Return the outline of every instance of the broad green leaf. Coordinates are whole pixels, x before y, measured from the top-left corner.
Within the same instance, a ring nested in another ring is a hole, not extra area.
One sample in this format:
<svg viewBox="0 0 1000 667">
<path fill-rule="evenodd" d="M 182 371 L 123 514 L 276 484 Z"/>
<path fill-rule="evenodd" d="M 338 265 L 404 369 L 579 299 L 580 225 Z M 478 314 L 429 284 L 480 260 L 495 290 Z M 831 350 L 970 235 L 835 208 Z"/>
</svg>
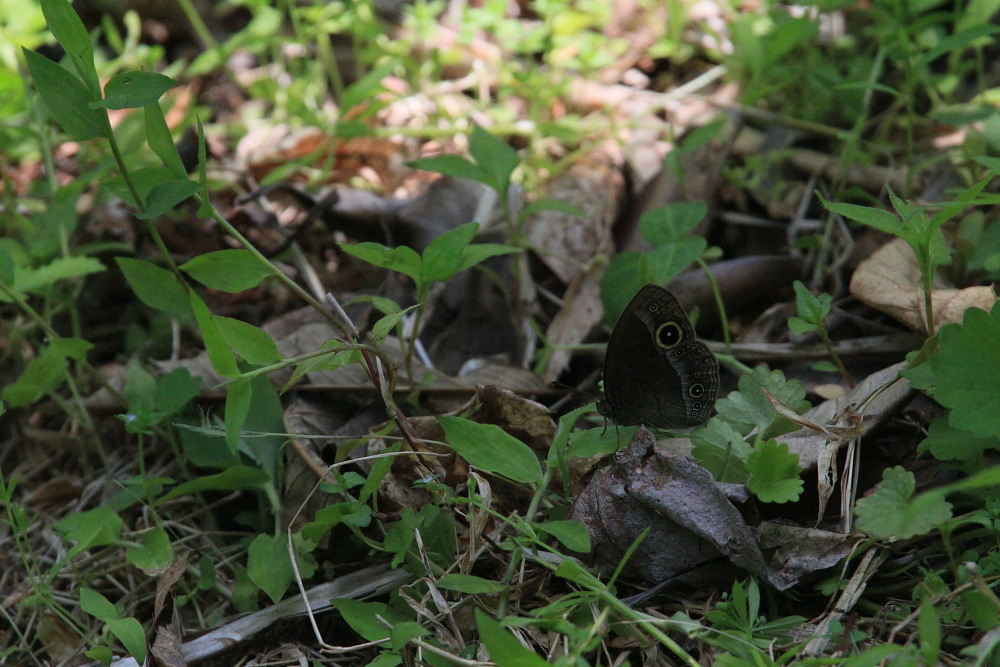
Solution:
<svg viewBox="0 0 1000 667">
<path fill-rule="evenodd" d="M 929 361 L 930 368 L 937 380 L 933 398 L 951 410 L 949 421 L 953 427 L 967 431 L 979 438 L 992 438 L 1000 436 L 1000 384 L 996 381 L 1000 374 L 1000 302 L 989 313 L 978 308 L 970 308 L 965 312 L 962 324 L 948 324 L 939 329 L 937 349 Z"/>
<path fill-rule="evenodd" d="M 294 580 L 294 573 L 288 551 L 288 535 L 283 533 L 276 537 L 262 534 L 257 535 L 248 547 L 247 562 L 247 573 L 251 580 L 276 603 L 280 601 L 291 584 Z"/>
<path fill-rule="evenodd" d="M 336 526 L 342 523 L 366 528 L 371 523 L 372 513 L 371 506 L 357 502 L 346 501 L 326 506 L 316 511 L 314 520 L 302 527 L 301 533 L 303 538 L 312 542 L 317 543 Z"/>
<path fill-rule="evenodd" d="M 621 448 L 631 440 L 638 427 L 634 426 L 626 427 L 616 427 L 609 428 L 592 428 L 584 430 L 577 430 L 571 434 L 569 444 L 566 453 L 566 458 L 587 458 L 598 455 L 609 454 Z"/>
<path fill-rule="evenodd" d="M 275 271 L 270 265 L 262 262 L 249 251 L 244 249 L 228 249 L 201 254 L 179 267 L 195 279 L 208 287 L 231 293 L 237 293 L 257 286 L 267 277 L 274 275 Z"/>
<path fill-rule="evenodd" d="M 141 108 L 154 103 L 169 89 L 177 85 L 177 81 L 157 72 L 137 71 L 130 71 L 117 74 L 111 78 L 105 86 L 104 92 L 105 96 L 102 100 L 90 102 L 90 108 L 104 108 L 116 110 L 131 108 Z"/>
<path fill-rule="evenodd" d="M 116 257 L 116 262 L 136 296 L 145 304 L 153 309 L 165 311 L 175 315 L 183 315 L 192 312 L 190 302 L 184 288 L 170 271 L 147 261 L 124 257 Z"/>
<path fill-rule="evenodd" d="M 122 519 L 109 507 L 105 506 L 82 512 L 74 512 L 56 522 L 54 526 L 56 531 L 62 535 L 65 539 L 76 543 L 69 554 L 77 554 L 92 547 L 121 544 Z"/>
<path fill-rule="evenodd" d="M 472 240 L 477 232 L 479 227 L 478 223 L 470 222 L 441 234 L 429 243 L 423 254 L 420 281 L 425 286 L 435 282 L 445 281 L 458 272 L 462 253 Z"/>
<path fill-rule="evenodd" d="M 35 52 L 24 48 L 23 52 L 29 68 L 35 87 L 56 123 L 69 135 L 80 142 L 100 137 L 105 134 L 107 120 L 102 111 L 89 108 L 89 103 L 93 99 L 84 84 L 70 72 L 58 64 Z"/>
<path fill-rule="evenodd" d="M 65 381 L 68 368 L 68 359 L 81 360 L 93 344 L 79 339 L 56 339 L 46 348 L 27 364 L 16 380 L 3 387 L 0 396 L 13 407 L 23 407 L 40 399 L 46 392 L 54 390 Z"/>
<path fill-rule="evenodd" d="M 86 587 L 82 587 L 79 592 L 80 602 L 80 608 L 86 613 L 104 622 L 117 619 L 120 615 L 114 604 L 109 601 L 105 596 L 98 592 Z"/>
<path fill-rule="evenodd" d="M 404 246 L 389 248 L 381 244 L 370 242 L 364 242 L 357 244 L 338 243 L 338 245 L 344 252 L 377 266 L 401 273 L 410 277 L 415 281 L 419 281 L 421 276 L 421 258 L 415 251 L 408 247 Z"/>
<path fill-rule="evenodd" d="M 700 223 L 707 213 L 707 206 L 701 202 L 678 202 L 659 207 L 646 212 L 640 218 L 639 223 L 641 234 L 652 246 L 656 247 L 676 243 L 681 240 Z"/>
<path fill-rule="evenodd" d="M 249 363 L 262 366 L 279 362 L 282 358 L 273 339 L 265 332 L 257 326 L 228 317 L 216 316 L 215 321 L 221 335 L 234 351 Z"/>
<path fill-rule="evenodd" d="M 130 171 L 130 177 L 132 184 L 143 202 L 145 202 L 152 190 L 161 184 L 173 181 L 179 177 L 165 166 L 154 166 L 138 168 Z M 126 183 L 123 176 L 116 176 L 105 181 L 104 185 L 108 191 L 121 199 L 129 205 L 140 209 L 144 208 L 144 204 L 137 202 L 134 198 L 131 190 Z"/>
<path fill-rule="evenodd" d="M 172 179 L 185 179 L 187 174 L 162 111 L 158 103 L 152 103 L 143 108 L 146 136 L 146 140 L 149 146 L 163 162 L 166 167 L 170 172 Z M 205 186 L 204 180 L 200 185 Z"/>
<path fill-rule="evenodd" d="M 482 578 L 477 576 L 455 573 L 445 575 L 437 581 L 437 586 L 444 590 L 448 590 L 471 595 L 492 594 L 498 593 L 506 589 L 506 586 L 500 582 Z"/>
<path fill-rule="evenodd" d="M 428 636 L 431 632 L 415 621 L 405 621 L 394 625 L 390 633 L 390 647 L 394 650 L 398 651 L 402 649 L 413 639 Z"/>
<path fill-rule="evenodd" d="M 832 296 L 828 294 L 814 295 L 809 290 L 801 281 L 796 280 L 793 284 L 796 295 L 796 303 L 797 311 L 801 318 L 807 322 L 816 325 L 821 324 L 830 313 L 832 302 Z"/>
<path fill-rule="evenodd" d="M 916 486 L 914 475 L 899 465 L 883 471 L 883 478 L 870 495 L 857 500 L 855 509 L 858 528 L 877 538 L 899 537 L 904 539 L 925 534 L 952 517 L 951 505 L 938 494 L 923 494 L 914 498 L 913 493 Z"/>
<path fill-rule="evenodd" d="M 350 627 L 366 641 L 377 641 L 389 638 L 390 632 L 376 617 L 380 617 L 392 625 L 412 620 L 412 618 L 404 616 L 394 609 L 381 602 L 364 602 L 348 598 L 333 598 L 331 602 L 332 607 L 338 611 Z"/>
<path fill-rule="evenodd" d="M 132 549 L 126 552 L 126 559 L 134 566 L 148 573 L 156 573 L 161 572 L 170 566 L 173 561 L 173 554 L 169 537 L 162 527 L 156 527 L 141 535 L 142 547 Z"/>
<path fill-rule="evenodd" d="M 790 453 L 787 444 L 779 443 L 772 439 L 758 444 L 748 458 L 747 464 L 749 472 L 748 489 L 764 502 L 782 503 L 796 501 L 802 493 L 804 484 L 800 477 L 799 454 Z"/>
<path fill-rule="evenodd" d="M 983 437 L 978 437 L 966 430 L 957 428 L 950 424 L 947 415 L 934 421 L 928 429 L 928 436 L 918 446 L 918 452 L 922 453 L 928 451 L 939 460 L 953 460 L 966 461 L 976 458 L 986 451 L 992 449 L 1000 449 L 1000 437 L 995 436 Z"/>
<path fill-rule="evenodd" d="M 130 617 L 107 620 L 108 629 L 122 644 L 128 652 L 135 660 L 140 665 L 145 663 L 146 651 L 145 631 L 137 619 Z"/>
<path fill-rule="evenodd" d="M 201 186 L 198 182 L 186 179 L 179 179 L 157 184 L 150 192 L 146 200 L 146 209 L 135 214 L 137 218 L 147 220 L 155 218 L 165 214 L 201 190 Z"/>
<path fill-rule="evenodd" d="M 193 377 L 186 368 L 179 367 L 157 379 L 153 395 L 153 407 L 167 415 L 171 415 L 179 411 L 201 392 L 202 381 L 201 377 Z"/>
<path fill-rule="evenodd" d="M 493 424 L 480 424 L 460 417 L 442 416 L 438 420 L 445 432 L 447 442 L 469 463 L 484 470 L 505 476 L 513 480 L 526 483 L 539 481 L 543 473 L 536 454 L 525 444 Z"/>
<path fill-rule="evenodd" d="M 492 661 L 501 666 L 532 667 L 544 667 L 549 664 L 546 660 L 524 646 L 506 629 L 499 623 L 477 608 L 475 612 L 476 621 L 481 640 L 486 647 Z"/>
<path fill-rule="evenodd" d="M 564 546 L 572 551 L 580 553 L 589 553 L 591 549 L 591 542 L 589 533 L 586 527 L 582 522 L 575 520 L 554 520 L 535 525 L 538 529 L 554 537 Z"/>
<path fill-rule="evenodd" d="M 218 328 L 215 318 L 201 299 L 194 291 L 189 290 L 189 301 L 199 327 L 207 353 L 214 369 L 219 375 L 230 378 L 237 377 L 240 373 L 235 357 Z"/>
<path fill-rule="evenodd" d="M 777 370 L 769 372 L 766 368 L 756 367 L 751 375 L 745 375 L 740 378 L 738 384 L 739 390 L 718 401 L 716 405 L 717 412 L 735 428 L 745 435 L 756 427 L 765 438 L 778 436 L 799 429 L 798 425 L 785 417 L 779 415 L 762 390 L 766 389 L 779 401 L 800 415 L 810 406 L 804 399 L 806 386 L 797 379 L 786 380 L 782 372 Z"/>
</svg>

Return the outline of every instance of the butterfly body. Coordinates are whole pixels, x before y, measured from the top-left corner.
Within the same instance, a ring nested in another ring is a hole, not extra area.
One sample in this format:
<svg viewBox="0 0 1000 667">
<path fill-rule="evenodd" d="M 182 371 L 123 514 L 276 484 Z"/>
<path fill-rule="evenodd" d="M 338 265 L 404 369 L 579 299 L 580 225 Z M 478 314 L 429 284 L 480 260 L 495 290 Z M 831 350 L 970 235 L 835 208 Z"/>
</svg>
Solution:
<svg viewBox="0 0 1000 667">
<path fill-rule="evenodd" d="M 621 425 L 641 424 L 652 427 L 666 429 L 699 425 L 707 419 L 717 396 L 719 380 L 719 369 L 717 359 L 702 341 L 698 340 L 687 316 L 674 295 L 664 288 L 654 285 L 646 285 L 636 295 L 623 312 L 614 328 L 607 347 L 604 372 L 605 397 L 597 406 L 602 415 Z"/>
</svg>

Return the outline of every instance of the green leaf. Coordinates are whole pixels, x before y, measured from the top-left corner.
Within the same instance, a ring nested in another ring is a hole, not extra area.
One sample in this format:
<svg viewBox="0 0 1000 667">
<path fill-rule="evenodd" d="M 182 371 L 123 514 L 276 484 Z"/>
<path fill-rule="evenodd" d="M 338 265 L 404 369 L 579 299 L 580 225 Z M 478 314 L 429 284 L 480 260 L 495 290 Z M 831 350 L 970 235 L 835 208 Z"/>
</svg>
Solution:
<svg viewBox="0 0 1000 667">
<path fill-rule="evenodd" d="M 512 173 L 518 166 L 520 161 L 515 150 L 508 144 L 499 140 L 477 124 L 474 128 L 469 139 L 469 149 L 478 166 L 488 175 L 483 182 L 497 191 L 503 199 L 506 195 Z"/>
<path fill-rule="evenodd" d="M 119 618 L 120 614 L 113 604 L 104 596 L 98 592 L 86 587 L 81 587 L 79 592 L 80 602 L 80 608 L 86 613 L 106 623 L 109 621 Z"/>
<path fill-rule="evenodd" d="M 261 261 L 247 249 L 230 249 L 205 253 L 197 256 L 179 267 L 198 281 L 208 287 L 231 293 L 236 293 L 256 287 L 266 278 L 275 274 L 275 269 L 270 265 Z"/>
<path fill-rule="evenodd" d="M 420 283 L 425 286 L 435 282 L 445 281 L 458 272 L 462 253 L 472 240 L 477 232 L 479 227 L 478 223 L 470 222 L 441 234 L 429 243 L 423 254 L 420 278 Z"/>
<path fill-rule="evenodd" d="M 923 494 L 914 498 L 913 494 L 916 485 L 914 475 L 900 466 L 884 470 L 882 480 L 871 494 L 857 500 L 855 510 L 858 519 L 857 524 L 859 529 L 877 538 L 898 537 L 904 539 L 925 534 L 952 517 L 951 505 L 938 494 Z"/>
<path fill-rule="evenodd" d="M 283 533 L 276 537 L 260 534 L 251 542 L 248 548 L 247 563 L 247 574 L 253 582 L 271 598 L 272 602 L 278 603 L 294 580 L 294 573 L 288 551 L 288 535 Z"/>
<path fill-rule="evenodd" d="M 148 573 L 162 572 L 173 563 L 173 554 L 169 537 L 163 527 L 156 527 L 140 536 L 143 546 L 129 550 L 126 554 L 126 559 L 134 566 Z"/>
<path fill-rule="evenodd" d="M 477 164 L 455 155 L 440 155 L 427 158 L 424 158 L 407 163 L 407 166 L 458 178 L 469 179 L 488 184 L 490 178 L 489 174 Z"/>
<path fill-rule="evenodd" d="M 778 414 L 762 390 L 766 389 L 778 400 L 800 415 L 810 406 L 804 399 L 806 391 L 803 383 L 795 379 L 787 380 L 782 372 L 777 370 L 769 372 L 766 368 L 756 367 L 752 374 L 740 377 L 738 384 L 739 390 L 716 403 L 717 413 L 736 429 L 745 435 L 756 427 L 763 437 L 774 437 L 799 429 L 797 424 Z"/>
<path fill-rule="evenodd" d="M 415 281 L 419 281 L 421 274 L 421 258 L 415 251 L 408 247 L 404 246 L 389 248 L 381 244 L 370 242 L 356 244 L 337 243 L 344 252 L 377 266 L 401 273 L 408 276 Z"/>
<path fill-rule="evenodd" d="M 60 257 L 53 260 L 46 265 L 34 269 L 26 266 L 17 266 L 14 270 L 14 278 L 12 288 L 15 292 L 23 294 L 36 292 L 47 288 L 61 280 L 79 278 L 84 276 L 103 272 L 106 268 L 97 260 L 90 257 Z M 0 301 L 6 300 L 0 296 Z"/>
<path fill-rule="evenodd" d="M 745 441 L 742 433 L 736 430 L 729 422 L 718 417 L 712 417 L 704 426 L 694 429 L 691 434 L 691 441 L 693 445 L 692 456 L 711 472 L 717 481 L 731 483 L 745 483 L 749 477 L 748 460 L 752 448 Z"/>
<path fill-rule="evenodd" d="M 528 483 L 539 481 L 542 475 L 541 467 L 535 453 L 525 444 L 493 424 L 480 424 L 460 417 L 442 416 L 438 420 L 445 432 L 447 442 L 469 463 L 484 470 L 505 476 L 515 481 Z"/>
<path fill-rule="evenodd" d="M 40 0 L 42 11 L 50 31 L 70 57 L 87 87 L 96 96 L 99 91 L 98 77 L 95 66 L 93 48 L 90 37 L 82 21 L 67 0 Z"/>
<path fill-rule="evenodd" d="M 78 141 L 84 141 L 104 136 L 107 121 L 103 112 L 90 108 L 89 104 L 93 99 L 84 84 L 69 71 L 45 57 L 24 47 L 23 52 L 36 88 L 54 120 L 65 132 Z"/>
<path fill-rule="evenodd" d="M 147 261 L 124 257 L 115 257 L 116 262 L 136 296 L 146 305 L 154 309 L 168 312 L 175 315 L 184 315 L 192 312 L 191 305 L 185 290 L 172 272 Z"/>
<path fill-rule="evenodd" d="M 575 520 L 554 520 L 535 525 L 538 529 L 554 537 L 567 548 L 578 553 L 589 553 L 591 549 L 591 542 L 589 533 L 586 527 L 582 522 Z"/>
<path fill-rule="evenodd" d="M 359 502 L 347 501 L 326 506 L 316 511 L 314 520 L 304 526 L 301 531 L 302 537 L 314 543 L 318 543 L 320 539 L 341 523 L 361 527 L 366 527 L 371 524 L 372 511 L 370 506 Z"/>
<path fill-rule="evenodd" d="M 587 458 L 599 455 L 609 454 L 619 449 L 626 443 L 630 442 L 638 427 L 633 427 L 593 428 L 583 430 L 575 430 L 570 436 L 569 445 L 565 454 L 567 458 Z"/>
<path fill-rule="evenodd" d="M 240 373 L 235 357 L 218 328 L 214 317 L 205 304 L 192 289 L 188 295 L 190 304 L 201 332 L 206 351 L 214 369 L 218 374 L 224 377 L 237 377 Z"/>
<path fill-rule="evenodd" d="M 21 407 L 29 405 L 40 399 L 44 394 L 61 386 L 67 377 L 68 365 L 67 359 L 80 359 L 80 346 L 84 346 L 84 352 L 92 346 L 89 342 L 78 339 L 57 339 L 29 362 L 16 380 L 4 386 L 0 395 L 12 407 Z M 76 341 L 77 345 L 69 345 L 62 341 Z"/>
<path fill-rule="evenodd" d="M 245 379 L 237 379 L 228 386 L 224 410 L 226 440 L 231 452 L 236 453 L 241 432 L 245 422 L 250 412 L 252 397 L 252 386 L 250 381 Z"/>
<path fill-rule="evenodd" d="M 810 323 L 798 317 L 793 316 L 788 319 L 788 326 L 791 332 L 795 335 L 801 335 L 815 331 L 820 327 L 816 324 Z"/>
<path fill-rule="evenodd" d="M 158 103 L 146 105 L 143 110 L 147 143 L 169 170 L 173 179 L 184 179 L 187 174 L 162 111 Z M 205 186 L 204 181 L 200 185 Z"/>
<path fill-rule="evenodd" d="M 14 269 L 15 267 L 13 258 L 9 252 L 4 248 L 0 246 L 0 282 L 9 286 L 12 285 L 14 278 Z"/>
<path fill-rule="evenodd" d="M 505 585 L 499 582 L 471 575 L 459 574 L 446 574 L 437 581 L 438 588 L 471 595 L 494 594 L 501 592 L 507 588 Z"/>
<path fill-rule="evenodd" d="M 490 257 L 522 252 L 522 249 L 513 246 L 501 244 L 483 243 L 485 244 L 472 244 L 465 247 L 462 253 L 456 273 L 467 269 L 477 265 Z"/>
<path fill-rule="evenodd" d="M 257 326 L 231 318 L 217 315 L 215 322 L 221 335 L 233 350 L 249 363 L 262 366 L 279 362 L 282 358 L 273 339 L 265 332 Z"/>
<path fill-rule="evenodd" d="M 773 439 L 758 444 L 748 458 L 749 479 L 747 483 L 748 489 L 764 502 L 783 503 L 797 500 L 802 493 L 804 484 L 799 476 L 801 472 L 798 454 L 790 453 L 787 444 L 779 444 Z"/>
<path fill-rule="evenodd" d="M 154 104 L 168 90 L 176 85 L 177 81 L 160 73 L 143 71 L 131 71 L 117 74 L 110 79 L 105 86 L 103 100 L 90 102 L 89 107 L 94 108 L 104 108 L 116 110 L 131 108 L 140 108 Z"/>
<path fill-rule="evenodd" d="M 587 213 L 579 207 L 571 203 L 559 200 L 548 198 L 541 198 L 523 207 L 518 213 L 518 221 L 521 222 L 525 220 L 530 216 L 543 211 L 551 211 L 563 213 L 583 219 L 587 217 Z"/>
<path fill-rule="evenodd" d="M 867 225 L 879 231 L 898 236 L 905 236 L 902 221 L 895 215 L 883 209 L 844 203 L 834 203 L 825 199 L 820 192 L 816 193 L 823 206 L 832 212 L 850 219 Z"/>
<path fill-rule="evenodd" d="M 488 650 L 491 660 L 499 666 L 506 667 L 544 667 L 549 664 L 546 660 L 524 646 L 507 630 L 499 623 L 488 616 L 478 608 L 475 612 L 476 621 L 481 640 Z"/>
<path fill-rule="evenodd" d="M 91 510 L 72 513 L 56 522 L 54 527 L 65 539 L 76 543 L 70 554 L 77 554 L 92 547 L 121 544 L 122 519 L 109 507 L 103 506 Z"/>
<path fill-rule="evenodd" d="M 652 245 L 656 247 L 675 243 L 684 239 L 687 234 L 696 227 L 707 214 L 707 206 L 701 202 L 677 202 L 649 210 L 639 218 L 640 233 Z"/>
<path fill-rule="evenodd" d="M 347 598 L 333 598 L 330 605 L 339 612 L 350 627 L 366 641 L 376 641 L 388 639 L 391 631 L 376 618 L 380 617 L 392 625 L 410 621 L 413 619 L 404 616 L 384 603 L 378 602 L 364 602 Z"/>
<path fill-rule="evenodd" d="M 920 607 L 917 626 L 918 630 L 920 652 L 923 659 L 923 664 L 934 665 L 938 663 L 941 648 L 942 632 L 941 623 L 934 605 L 931 600 L 924 600 Z"/>
<path fill-rule="evenodd" d="M 263 471 L 258 468 L 244 465 L 234 465 L 219 474 L 199 477 L 189 482 L 180 484 L 159 499 L 159 504 L 189 494 L 213 491 L 251 490 L 260 491 L 269 491 L 271 486 L 270 477 Z"/>
<path fill-rule="evenodd" d="M 147 196 L 146 209 L 135 214 L 138 219 L 148 220 L 163 215 L 201 190 L 201 186 L 198 182 L 187 179 L 180 179 L 156 184 Z"/>
<path fill-rule="evenodd" d="M 918 453 L 929 452 L 939 460 L 955 460 L 966 461 L 978 458 L 984 452 L 991 449 L 1000 449 L 1000 437 L 993 436 L 985 437 L 978 437 L 966 430 L 953 427 L 946 416 L 938 419 L 931 424 L 928 430 L 928 436 L 918 445 Z"/>
<path fill-rule="evenodd" d="M 403 648 L 413 639 L 429 635 L 431 632 L 415 621 L 404 621 L 394 625 L 390 633 L 390 647 L 394 650 L 398 651 Z"/>
<path fill-rule="evenodd" d="M 108 629 L 122 644 L 126 650 L 135 660 L 140 665 L 145 663 L 146 653 L 145 630 L 136 618 L 127 617 L 107 621 Z"/>
<path fill-rule="evenodd" d="M 928 363 L 937 381 L 933 397 L 942 405 L 952 410 L 948 422 L 955 428 L 965 430 L 979 438 L 994 438 L 1000 436 L 1000 384 L 996 380 L 1000 375 L 1000 302 L 989 313 L 977 308 L 970 308 L 965 312 L 962 324 L 948 324 L 939 329 L 937 349 Z"/>
<path fill-rule="evenodd" d="M 157 379 L 153 395 L 153 407 L 166 415 L 171 415 L 181 410 L 194 398 L 200 393 L 202 386 L 202 379 L 198 377 L 193 377 L 186 368 L 178 367 Z"/>
<path fill-rule="evenodd" d="M 793 284 L 796 295 L 796 303 L 798 314 L 807 323 L 818 326 L 823 324 L 825 318 L 829 315 L 832 303 L 832 296 L 828 294 L 813 295 L 801 281 L 796 280 Z M 791 328 L 791 319 L 788 324 Z"/>
</svg>

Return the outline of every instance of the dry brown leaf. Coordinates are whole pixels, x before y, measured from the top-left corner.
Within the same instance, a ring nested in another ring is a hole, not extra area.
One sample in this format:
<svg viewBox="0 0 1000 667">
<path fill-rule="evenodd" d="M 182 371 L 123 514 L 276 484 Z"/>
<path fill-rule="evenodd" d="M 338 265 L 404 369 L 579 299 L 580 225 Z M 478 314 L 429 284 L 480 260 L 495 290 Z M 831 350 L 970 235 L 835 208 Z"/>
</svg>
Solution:
<svg viewBox="0 0 1000 667">
<path fill-rule="evenodd" d="M 924 299 L 919 268 L 914 251 L 901 239 L 893 239 L 857 266 L 850 284 L 850 292 L 863 302 L 893 317 L 915 331 L 926 331 L 926 317 L 924 311 Z M 965 309 L 976 307 L 989 311 L 997 299 L 992 286 L 979 286 L 960 289 L 950 288 L 936 278 L 931 295 L 934 311 L 934 330 L 948 323 L 961 323 Z"/>
<path fill-rule="evenodd" d="M 563 297 L 563 306 L 552 320 L 546 332 L 546 340 L 548 344 L 556 347 L 549 358 L 542 374 L 542 380 L 547 384 L 557 380 L 569 364 L 572 356 L 572 351 L 566 347 L 581 343 L 594 327 L 603 321 L 604 313 L 600 298 L 600 276 L 592 272 L 587 272 L 574 278 Z"/>
</svg>

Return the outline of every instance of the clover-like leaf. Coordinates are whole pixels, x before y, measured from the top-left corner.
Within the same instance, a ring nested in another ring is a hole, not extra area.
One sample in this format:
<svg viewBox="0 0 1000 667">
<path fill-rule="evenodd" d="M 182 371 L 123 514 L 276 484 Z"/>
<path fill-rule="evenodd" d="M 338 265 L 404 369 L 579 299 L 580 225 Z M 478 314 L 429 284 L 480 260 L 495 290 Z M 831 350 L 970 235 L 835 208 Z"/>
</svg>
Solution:
<svg viewBox="0 0 1000 667">
<path fill-rule="evenodd" d="M 952 506 L 938 493 L 926 493 L 913 498 L 916 483 L 914 475 L 899 465 L 884 471 L 882 480 L 871 495 L 858 500 L 855 508 L 858 528 L 877 538 L 895 537 L 906 538 L 924 534 L 951 518 Z"/>
<path fill-rule="evenodd" d="M 783 503 L 797 500 L 803 491 L 803 482 L 800 477 L 799 454 L 790 453 L 787 444 L 779 444 L 774 439 L 758 444 L 748 458 L 749 479 L 747 483 L 749 490 L 764 502 Z"/>
</svg>

